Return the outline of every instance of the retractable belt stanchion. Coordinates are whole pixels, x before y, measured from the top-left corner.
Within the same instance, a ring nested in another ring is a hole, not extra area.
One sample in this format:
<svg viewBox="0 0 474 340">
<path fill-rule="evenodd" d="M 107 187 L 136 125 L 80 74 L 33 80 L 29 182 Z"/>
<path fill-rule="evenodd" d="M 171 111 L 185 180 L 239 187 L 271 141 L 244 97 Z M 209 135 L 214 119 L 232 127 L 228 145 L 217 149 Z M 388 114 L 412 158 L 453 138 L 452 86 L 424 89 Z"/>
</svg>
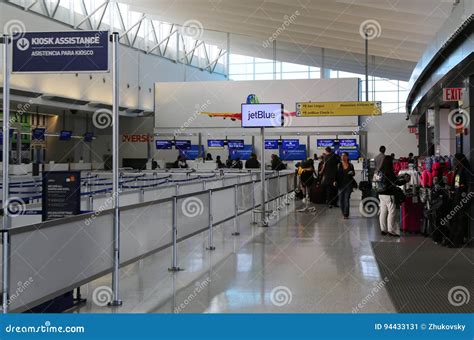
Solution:
<svg viewBox="0 0 474 340">
<path fill-rule="evenodd" d="M 183 269 L 178 266 L 177 261 L 177 237 L 178 232 L 177 223 L 178 223 L 177 218 L 178 201 L 177 196 L 173 196 L 173 204 L 172 231 L 172 265 L 168 270 L 168 271 L 175 272 L 183 270 Z"/>
<path fill-rule="evenodd" d="M 10 270 L 10 240 L 9 236 L 10 222 L 8 207 L 9 183 L 9 115 L 10 111 L 9 102 L 10 57 L 10 48 L 11 40 L 9 35 L 3 35 L 0 41 L 3 45 L 3 129 L 3 150 L 2 159 L 3 165 L 2 184 L 2 198 L 3 212 L 2 223 L 3 221 L 2 232 L 3 255 L 2 264 L 2 290 L 3 300 L 2 305 L 4 314 L 8 313 Z"/>
<path fill-rule="evenodd" d="M 211 250 L 209 251 L 215 250 L 215 248 L 213 240 L 213 224 L 212 205 L 212 190 L 209 190 L 209 214 L 209 237 L 207 250 Z"/>
<path fill-rule="evenodd" d="M 238 192 L 237 190 L 238 186 L 236 183 L 234 186 L 234 233 L 233 231 L 232 235 L 236 236 L 240 235 L 240 227 L 238 211 Z"/>
<path fill-rule="evenodd" d="M 252 180 L 252 224 L 256 224 L 255 213 L 256 204 L 255 195 L 255 180 Z"/>
<path fill-rule="evenodd" d="M 120 300 L 119 283 L 120 274 L 119 270 L 120 262 L 120 214 L 119 185 L 120 185 L 119 170 L 119 101 L 119 34 L 115 32 L 109 37 L 112 44 L 112 72 L 113 92 L 112 145 L 113 155 L 112 153 L 113 163 L 113 178 L 112 182 L 113 186 L 112 190 L 114 213 L 114 262 L 112 280 L 113 300 L 108 304 L 111 306 L 118 306 L 122 305 L 122 301 Z"/>
</svg>

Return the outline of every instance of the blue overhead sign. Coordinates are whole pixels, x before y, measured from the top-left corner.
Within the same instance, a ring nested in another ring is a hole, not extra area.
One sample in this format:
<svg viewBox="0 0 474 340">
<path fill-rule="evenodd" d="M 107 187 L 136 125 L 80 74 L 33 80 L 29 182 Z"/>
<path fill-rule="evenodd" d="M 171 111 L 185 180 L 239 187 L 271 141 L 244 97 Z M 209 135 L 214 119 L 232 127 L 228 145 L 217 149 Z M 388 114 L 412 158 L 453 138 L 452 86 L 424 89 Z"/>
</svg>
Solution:
<svg viewBox="0 0 474 340">
<path fill-rule="evenodd" d="M 283 139 L 282 142 L 282 148 L 283 150 L 298 149 L 299 145 L 299 140 L 297 139 Z"/>
<path fill-rule="evenodd" d="M 265 149 L 278 149 L 278 140 L 276 139 L 266 139 L 265 142 Z"/>
<path fill-rule="evenodd" d="M 109 35 L 108 31 L 67 31 L 63 32 L 28 32 L 14 35 L 12 46 L 13 51 L 12 60 L 12 72 L 23 72 L 27 73 L 36 72 L 52 73 L 75 72 L 106 72 L 109 70 L 108 63 L 108 47 L 109 43 L 108 39 Z"/>
</svg>

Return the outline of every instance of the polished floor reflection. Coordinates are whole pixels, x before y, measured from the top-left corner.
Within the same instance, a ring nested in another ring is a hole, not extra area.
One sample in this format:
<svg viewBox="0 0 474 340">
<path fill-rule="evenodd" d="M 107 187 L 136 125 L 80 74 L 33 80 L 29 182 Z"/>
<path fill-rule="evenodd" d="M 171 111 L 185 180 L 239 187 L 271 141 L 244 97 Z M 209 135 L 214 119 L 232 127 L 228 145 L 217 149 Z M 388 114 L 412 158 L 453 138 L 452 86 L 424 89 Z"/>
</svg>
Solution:
<svg viewBox="0 0 474 340">
<path fill-rule="evenodd" d="M 121 289 L 122 307 L 116 308 L 104 307 L 97 297 L 102 286 L 110 286 L 110 276 L 104 277 L 81 288 L 88 300 L 87 304 L 76 311 L 83 313 L 131 312 L 136 313 L 308 313 L 351 312 L 374 313 L 395 311 L 384 287 L 371 247 L 371 241 L 377 240 L 389 242 L 417 242 L 417 238 L 395 239 L 379 235 L 377 220 L 361 217 L 358 210 L 359 200 L 353 198 L 351 219 L 344 220 L 338 209 L 319 206 L 315 213 L 301 213 L 296 211 L 301 202 L 283 208 L 278 219 L 274 219 L 269 228 L 262 228 L 252 225 L 248 215 L 241 217 L 241 236 L 232 236 L 233 221 L 216 229 L 216 250 L 212 252 L 207 251 L 207 234 L 201 234 L 179 244 L 179 265 L 186 269 L 173 275 L 166 270 L 170 264 L 170 249 L 160 252 L 122 270 Z"/>
</svg>

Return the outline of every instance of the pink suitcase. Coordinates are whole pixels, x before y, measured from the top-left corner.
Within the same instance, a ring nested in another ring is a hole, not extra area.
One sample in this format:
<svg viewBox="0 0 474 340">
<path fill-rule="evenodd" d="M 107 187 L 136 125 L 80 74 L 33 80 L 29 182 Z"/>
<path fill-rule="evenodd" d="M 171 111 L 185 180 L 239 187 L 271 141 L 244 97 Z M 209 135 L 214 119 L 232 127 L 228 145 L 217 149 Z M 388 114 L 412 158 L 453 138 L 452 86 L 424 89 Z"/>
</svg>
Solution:
<svg viewBox="0 0 474 340">
<path fill-rule="evenodd" d="M 405 232 L 416 233 L 420 233 L 423 223 L 423 205 L 417 197 L 407 197 L 401 205 L 401 231 Z"/>
</svg>

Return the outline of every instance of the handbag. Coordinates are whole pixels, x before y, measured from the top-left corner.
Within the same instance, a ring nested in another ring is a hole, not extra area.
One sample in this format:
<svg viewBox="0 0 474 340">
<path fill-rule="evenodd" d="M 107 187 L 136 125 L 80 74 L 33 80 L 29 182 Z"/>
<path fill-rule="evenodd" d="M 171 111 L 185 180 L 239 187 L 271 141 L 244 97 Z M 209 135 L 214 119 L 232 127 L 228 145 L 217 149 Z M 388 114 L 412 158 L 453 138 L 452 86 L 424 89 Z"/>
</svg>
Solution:
<svg viewBox="0 0 474 340">
<path fill-rule="evenodd" d="M 399 205 L 405 201 L 406 197 L 405 192 L 404 194 L 403 190 L 398 187 L 395 187 L 394 190 L 394 194 L 395 204 L 398 205 Z"/>
</svg>

